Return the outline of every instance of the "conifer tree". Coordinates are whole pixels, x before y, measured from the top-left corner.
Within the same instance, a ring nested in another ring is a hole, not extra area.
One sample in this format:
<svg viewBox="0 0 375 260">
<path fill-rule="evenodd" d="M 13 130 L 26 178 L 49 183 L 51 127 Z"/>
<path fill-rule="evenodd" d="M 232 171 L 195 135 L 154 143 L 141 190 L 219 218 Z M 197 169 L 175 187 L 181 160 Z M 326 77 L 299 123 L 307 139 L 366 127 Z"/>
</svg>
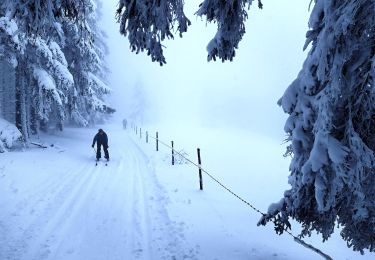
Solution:
<svg viewBox="0 0 375 260">
<path fill-rule="evenodd" d="M 70 109 L 70 115 L 72 120 L 79 125 L 85 125 L 96 122 L 101 118 L 102 114 L 111 113 L 114 111 L 103 99 L 104 95 L 109 94 L 111 90 L 104 81 L 108 70 L 105 60 L 105 54 L 108 50 L 106 45 L 102 38 L 104 37 L 103 33 L 96 24 L 98 17 L 98 11 L 96 5 L 93 1 L 87 1 L 85 8 L 86 15 L 84 23 L 76 23 L 72 21 L 66 21 L 63 25 L 64 32 L 66 36 L 64 51 L 68 60 L 70 72 L 71 70 L 76 83 L 74 92 L 71 98 Z"/>
<path fill-rule="evenodd" d="M 281 201 L 270 206 L 267 216 L 262 219 L 261 223 L 272 220 L 276 225 L 276 229 L 280 234 L 290 225 L 288 219 L 292 218 L 302 223 L 302 236 L 310 235 L 313 230 L 321 233 L 324 241 L 333 233 L 336 222 L 341 226 L 341 236 L 353 250 L 364 252 L 364 249 L 375 251 L 375 122 L 375 26 L 375 0 L 359 1 L 342 1 L 316 0 L 309 22 L 310 29 L 307 34 L 305 49 L 310 43 L 312 47 L 298 76 L 288 88 L 278 103 L 289 116 L 284 128 L 291 144 L 288 149 L 292 156 L 289 181 L 291 189 L 286 191 Z"/>
<path fill-rule="evenodd" d="M 108 70 L 104 62 L 106 48 L 105 41 L 98 39 L 103 36 L 97 25 L 97 10 L 94 0 L 81 0 L 77 1 L 69 0 L 47 0 L 35 1 L 18 0 L 14 1 L 6 1 L 0 4 L 0 41 L 5 43 L 0 50 L 0 58 L 12 64 L 15 70 L 16 104 L 16 125 L 21 130 L 26 143 L 30 134 L 35 133 L 40 129 L 47 130 L 52 127 L 62 129 L 64 123 L 69 122 L 84 126 L 90 123 L 95 123 L 102 119 L 104 115 L 114 111 L 102 98 L 111 91 L 103 79 Z"/>
</svg>

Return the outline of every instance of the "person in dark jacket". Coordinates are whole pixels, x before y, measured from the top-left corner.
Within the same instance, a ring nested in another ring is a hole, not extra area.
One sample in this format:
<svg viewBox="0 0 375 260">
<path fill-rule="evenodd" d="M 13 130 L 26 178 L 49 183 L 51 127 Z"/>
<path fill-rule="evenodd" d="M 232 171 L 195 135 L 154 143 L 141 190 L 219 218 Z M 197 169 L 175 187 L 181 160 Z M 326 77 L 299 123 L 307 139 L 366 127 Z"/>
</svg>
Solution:
<svg viewBox="0 0 375 260">
<path fill-rule="evenodd" d="M 104 157 L 109 161 L 108 144 L 108 139 L 107 134 L 102 130 L 104 129 L 99 129 L 93 140 L 92 147 L 94 147 L 95 143 L 97 143 L 96 158 L 98 161 L 101 157 L 101 146 L 103 146 L 104 153 Z"/>
</svg>

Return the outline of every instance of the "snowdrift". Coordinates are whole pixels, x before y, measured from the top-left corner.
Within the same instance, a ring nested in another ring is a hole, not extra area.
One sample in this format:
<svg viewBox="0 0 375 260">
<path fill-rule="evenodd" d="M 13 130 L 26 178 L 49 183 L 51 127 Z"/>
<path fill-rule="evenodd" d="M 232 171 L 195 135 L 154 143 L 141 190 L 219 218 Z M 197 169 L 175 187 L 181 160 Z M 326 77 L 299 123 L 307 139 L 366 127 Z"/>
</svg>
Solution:
<svg viewBox="0 0 375 260">
<path fill-rule="evenodd" d="M 15 142 L 21 138 L 22 136 L 20 132 L 14 124 L 12 124 L 4 119 L 0 118 L 0 153 L 2 153 L 13 146 Z"/>
</svg>

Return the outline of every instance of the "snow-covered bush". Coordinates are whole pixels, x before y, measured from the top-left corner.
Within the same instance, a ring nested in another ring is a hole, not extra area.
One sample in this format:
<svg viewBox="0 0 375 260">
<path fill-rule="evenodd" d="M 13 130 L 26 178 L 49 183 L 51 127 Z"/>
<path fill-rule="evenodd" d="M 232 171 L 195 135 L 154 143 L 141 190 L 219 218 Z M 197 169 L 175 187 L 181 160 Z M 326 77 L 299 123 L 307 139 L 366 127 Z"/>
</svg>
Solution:
<svg viewBox="0 0 375 260">
<path fill-rule="evenodd" d="M 0 153 L 5 152 L 7 148 L 11 148 L 13 145 L 15 141 L 19 140 L 22 136 L 19 130 L 12 124 L 5 120 L 1 118 L 0 119 Z"/>
</svg>

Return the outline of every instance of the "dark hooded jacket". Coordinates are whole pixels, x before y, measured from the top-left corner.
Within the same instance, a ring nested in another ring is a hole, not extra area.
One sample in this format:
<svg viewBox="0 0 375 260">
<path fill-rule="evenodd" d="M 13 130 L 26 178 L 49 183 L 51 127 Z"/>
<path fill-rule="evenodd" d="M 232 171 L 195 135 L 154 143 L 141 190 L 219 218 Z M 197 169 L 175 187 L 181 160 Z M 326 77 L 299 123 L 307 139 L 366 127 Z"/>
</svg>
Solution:
<svg viewBox="0 0 375 260">
<path fill-rule="evenodd" d="M 94 146 L 97 141 L 98 145 L 103 145 L 104 147 L 108 147 L 108 138 L 106 134 L 103 130 L 99 130 L 99 131 L 95 136 L 93 140 L 93 142 L 92 146 Z"/>
</svg>

